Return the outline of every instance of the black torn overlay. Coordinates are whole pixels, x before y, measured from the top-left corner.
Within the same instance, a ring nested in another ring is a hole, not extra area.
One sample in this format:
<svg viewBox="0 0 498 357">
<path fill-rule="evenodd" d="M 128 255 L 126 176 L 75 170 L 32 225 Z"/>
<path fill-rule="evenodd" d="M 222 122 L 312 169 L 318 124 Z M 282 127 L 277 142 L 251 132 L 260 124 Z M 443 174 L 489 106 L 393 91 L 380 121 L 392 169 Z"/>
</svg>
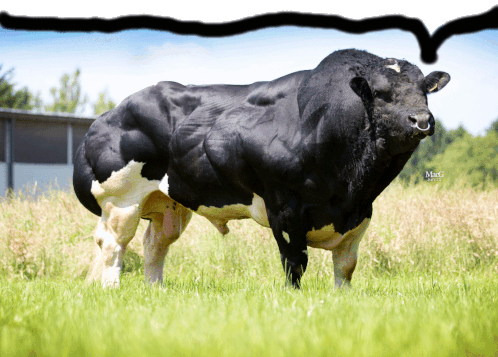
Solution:
<svg viewBox="0 0 498 357">
<path fill-rule="evenodd" d="M 437 50 L 450 36 L 472 33 L 487 29 L 498 29 L 498 5 L 485 13 L 479 15 L 464 17 L 451 21 L 438 28 L 431 37 L 427 29 L 421 20 L 399 15 L 393 15 L 357 20 L 353 20 L 335 15 L 309 14 L 293 12 L 283 12 L 260 15 L 229 22 L 209 24 L 198 21 L 181 21 L 172 18 L 146 15 L 136 16 L 125 16 L 112 19 L 96 18 L 68 18 L 44 17 L 12 16 L 4 11 L 0 12 L 0 24 L 3 28 L 15 30 L 44 31 L 71 32 L 88 32 L 95 31 L 109 33 L 133 29 L 145 29 L 166 31 L 180 35 L 197 35 L 205 37 L 226 37 L 271 27 L 292 26 L 327 29 L 334 29 L 350 33 L 359 34 L 373 31 L 397 29 L 412 32 L 417 39 L 421 50 L 421 60 L 429 65 L 437 61 Z"/>
</svg>

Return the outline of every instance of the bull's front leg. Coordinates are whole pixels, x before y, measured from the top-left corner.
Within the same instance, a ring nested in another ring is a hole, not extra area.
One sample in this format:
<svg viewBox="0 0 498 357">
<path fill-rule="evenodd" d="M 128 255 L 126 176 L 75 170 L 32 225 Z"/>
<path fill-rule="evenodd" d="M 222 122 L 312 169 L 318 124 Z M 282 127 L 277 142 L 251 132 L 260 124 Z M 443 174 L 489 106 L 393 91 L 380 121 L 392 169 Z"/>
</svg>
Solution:
<svg viewBox="0 0 498 357">
<path fill-rule="evenodd" d="M 334 267 L 335 288 L 350 287 L 352 276 L 357 264 L 359 245 L 362 238 L 371 220 L 367 218 L 357 227 L 345 233 L 341 243 L 332 249 L 332 255 Z"/>
<path fill-rule="evenodd" d="M 268 216 L 270 225 L 279 248 L 282 263 L 286 277 L 286 282 L 296 288 L 300 288 L 301 279 L 306 269 L 308 261 L 308 256 L 306 240 L 306 235 L 303 222 L 300 216 L 300 206 L 291 200 L 276 213 L 268 208 Z"/>
<path fill-rule="evenodd" d="M 280 237 L 274 230 L 274 234 L 278 242 L 282 238 L 286 241 L 279 244 L 281 260 L 286 276 L 286 282 L 294 287 L 299 289 L 301 284 L 301 279 L 305 272 L 308 261 L 308 253 L 306 243 L 302 244 L 302 235 L 298 236 L 295 236 L 284 231 L 280 231 Z"/>
<path fill-rule="evenodd" d="M 342 248 L 338 248 L 334 249 L 332 253 L 334 268 L 335 288 L 351 287 L 351 283 L 352 275 L 355 269 L 357 263 L 358 255 L 358 245 L 350 244 L 352 245 Z"/>
</svg>

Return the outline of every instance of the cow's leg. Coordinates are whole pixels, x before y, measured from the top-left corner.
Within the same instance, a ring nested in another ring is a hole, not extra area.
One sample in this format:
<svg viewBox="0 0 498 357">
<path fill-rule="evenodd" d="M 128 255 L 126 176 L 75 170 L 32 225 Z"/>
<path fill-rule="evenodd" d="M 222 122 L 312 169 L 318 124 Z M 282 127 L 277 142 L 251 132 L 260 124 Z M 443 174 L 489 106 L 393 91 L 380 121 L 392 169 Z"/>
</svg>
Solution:
<svg viewBox="0 0 498 357">
<path fill-rule="evenodd" d="M 156 213 L 150 214 L 146 217 L 151 219 L 143 240 L 145 260 L 145 277 L 146 281 L 153 283 L 157 282 L 162 283 L 163 279 L 163 272 L 164 260 L 170 244 L 177 240 L 186 227 L 192 215 L 191 211 L 179 205 L 173 204 L 164 214 Z"/>
<path fill-rule="evenodd" d="M 308 261 L 308 256 L 305 230 L 300 218 L 300 211 L 297 206 L 290 203 L 285 206 L 278 214 L 274 214 L 268 209 L 268 216 L 269 222 L 278 245 L 281 257 L 281 261 L 286 275 L 287 283 L 296 288 L 300 288 L 300 281 L 306 269 Z"/>
<path fill-rule="evenodd" d="M 343 240 L 336 247 L 332 249 L 332 255 L 334 267 L 335 287 L 337 288 L 346 287 L 350 287 L 353 273 L 357 264 L 359 245 L 362 238 L 368 226 L 370 221 L 369 219 L 365 219 L 359 226 L 345 234 Z"/>
<path fill-rule="evenodd" d="M 334 267 L 335 287 L 338 288 L 345 287 L 349 287 L 351 283 L 352 275 L 356 266 L 358 257 L 358 252 L 359 240 L 357 243 L 351 241 L 350 244 L 342 244 L 338 247 L 332 250 L 332 254 Z"/>
<path fill-rule="evenodd" d="M 117 207 L 112 201 L 107 201 L 102 206 L 102 215 L 98 223 L 95 235 L 95 240 L 101 249 L 102 277 L 102 287 L 115 287 L 119 286 L 119 280 L 123 258 L 127 245 L 134 236 L 140 219 L 140 205 L 136 204 L 125 207 Z"/>
<path fill-rule="evenodd" d="M 287 234 L 287 232 L 282 232 L 282 237 L 289 237 L 289 242 L 279 244 L 279 247 L 282 265 L 286 274 L 286 282 L 294 287 L 299 289 L 301 279 L 306 269 L 308 261 L 308 253 L 306 244 L 297 244 L 289 243 L 292 239 L 291 235 Z"/>
</svg>

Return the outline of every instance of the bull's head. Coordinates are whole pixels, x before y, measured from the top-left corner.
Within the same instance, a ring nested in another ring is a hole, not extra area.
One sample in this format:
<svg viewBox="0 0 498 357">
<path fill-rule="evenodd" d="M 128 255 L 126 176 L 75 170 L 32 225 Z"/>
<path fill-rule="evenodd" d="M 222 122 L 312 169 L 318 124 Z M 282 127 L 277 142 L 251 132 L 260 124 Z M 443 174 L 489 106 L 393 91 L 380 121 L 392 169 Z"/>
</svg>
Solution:
<svg viewBox="0 0 498 357">
<path fill-rule="evenodd" d="M 387 59 L 373 68 L 365 77 L 355 77 L 350 81 L 350 85 L 354 92 L 361 98 L 368 114 L 370 122 L 375 128 L 376 136 L 385 140 L 385 144 L 390 154 L 394 154 L 414 150 L 418 144 L 425 136 L 434 134 L 435 126 L 434 118 L 427 105 L 427 95 L 441 90 L 450 80 L 449 74 L 439 71 L 433 72 L 424 77 L 419 68 L 405 61 L 393 59 Z"/>
</svg>

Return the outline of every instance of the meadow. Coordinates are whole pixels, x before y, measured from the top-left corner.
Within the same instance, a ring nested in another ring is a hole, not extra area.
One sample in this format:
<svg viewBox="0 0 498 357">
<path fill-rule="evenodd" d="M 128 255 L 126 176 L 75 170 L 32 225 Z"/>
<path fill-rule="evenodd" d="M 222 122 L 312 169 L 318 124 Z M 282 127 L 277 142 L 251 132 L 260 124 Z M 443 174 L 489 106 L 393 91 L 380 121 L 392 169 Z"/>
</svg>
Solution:
<svg viewBox="0 0 498 357">
<path fill-rule="evenodd" d="M 195 216 L 180 240 L 171 247 L 165 263 L 165 281 L 163 286 L 148 286 L 143 279 L 143 254 L 141 240 L 147 224 L 144 220 L 127 251 L 120 289 L 105 289 L 85 281 L 95 248 L 92 235 L 97 219 L 79 204 L 73 193 L 53 191 L 38 197 L 18 195 L 0 202 L 0 356 L 113 356 L 118 355 L 151 356 L 498 356 L 498 189 L 479 190 L 463 187 L 444 189 L 433 181 L 407 187 L 395 182 L 375 201 L 372 222 L 360 246 L 360 258 L 349 290 L 334 290 L 333 267 L 330 252 L 309 248 L 310 259 L 301 290 L 286 287 L 277 247 L 269 230 L 247 220 L 229 222 L 231 233 L 224 237 L 204 218 Z"/>
</svg>

